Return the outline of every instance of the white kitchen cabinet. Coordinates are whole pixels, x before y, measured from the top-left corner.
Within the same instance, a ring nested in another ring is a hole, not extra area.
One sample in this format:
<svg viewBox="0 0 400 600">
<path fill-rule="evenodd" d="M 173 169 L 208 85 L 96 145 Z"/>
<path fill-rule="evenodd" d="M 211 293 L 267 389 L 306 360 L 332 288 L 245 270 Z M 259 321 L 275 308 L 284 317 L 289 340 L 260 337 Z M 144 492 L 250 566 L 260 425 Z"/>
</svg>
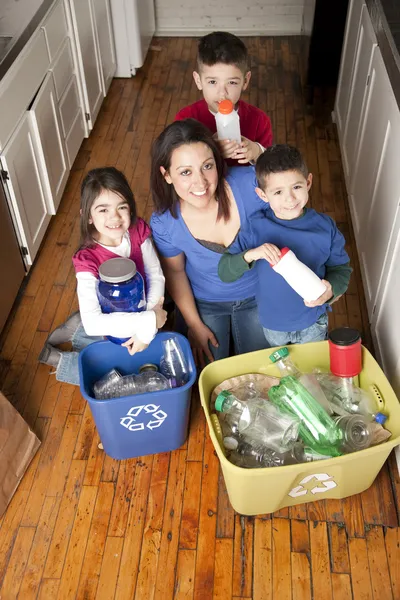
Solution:
<svg viewBox="0 0 400 600">
<path fill-rule="evenodd" d="M 366 106 L 361 125 L 360 141 L 354 171 L 354 179 L 353 190 L 349 197 L 356 239 L 363 275 L 365 292 L 368 311 L 371 317 L 376 301 L 376 297 L 381 281 L 387 253 L 394 237 L 398 233 L 394 230 L 396 213 L 400 197 L 400 171 L 399 167 L 400 147 L 400 114 L 379 48 L 375 48 L 371 67 Z"/>
<path fill-rule="evenodd" d="M 365 104 L 369 74 L 374 49 L 377 45 L 376 39 L 365 3 L 362 7 L 358 29 L 353 65 L 353 71 L 349 88 L 347 108 L 344 120 L 344 126 L 342 134 L 342 154 L 344 171 L 350 192 L 353 184 L 353 174 L 360 134 L 360 115 L 362 115 Z M 357 29 L 357 23 L 353 24 Z"/>
<path fill-rule="evenodd" d="M 29 111 L 33 129 L 36 133 L 40 142 L 39 153 L 44 164 L 44 177 L 49 214 L 56 214 L 69 174 L 69 169 L 57 98 L 52 73 L 49 71 Z"/>
<path fill-rule="evenodd" d="M 51 217 L 48 212 L 45 189 L 42 177 L 42 168 L 36 136 L 28 112 L 26 112 L 20 122 L 0 156 L 2 168 L 7 174 L 6 182 L 12 204 L 12 213 L 22 246 L 24 257 L 28 265 L 31 265 L 36 255 Z"/>
<path fill-rule="evenodd" d="M 73 28 L 77 43 L 76 45 L 79 68 L 85 105 L 85 111 L 90 130 L 92 129 L 104 97 L 103 84 L 103 77 L 100 52 L 97 41 L 96 21 L 93 6 L 91 0 L 69 0 Z"/>
<path fill-rule="evenodd" d="M 106 95 L 113 78 L 116 71 L 116 59 L 114 45 L 112 20 L 109 0 L 92 0 L 95 16 L 97 37 L 99 48 L 102 71 L 102 82 L 104 95 Z"/>
</svg>

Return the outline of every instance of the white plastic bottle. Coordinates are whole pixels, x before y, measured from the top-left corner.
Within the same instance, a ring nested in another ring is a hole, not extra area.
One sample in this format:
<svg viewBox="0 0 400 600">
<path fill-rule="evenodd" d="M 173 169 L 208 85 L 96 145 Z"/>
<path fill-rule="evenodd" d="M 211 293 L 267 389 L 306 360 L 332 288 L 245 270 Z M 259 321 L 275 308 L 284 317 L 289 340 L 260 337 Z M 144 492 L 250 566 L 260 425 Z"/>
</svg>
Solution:
<svg viewBox="0 0 400 600">
<path fill-rule="evenodd" d="M 227 139 L 241 143 L 240 124 L 239 115 L 234 109 L 233 103 L 229 100 L 222 100 L 218 106 L 218 112 L 215 117 L 218 137 L 219 140 L 227 140 Z"/>
<path fill-rule="evenodd" d="M 271 267 L 282 276 L 293 289 L 306 301 L 310 302 L 315 300 L 321 296 L 326 290 L 326 286 L 316 274 L 305 264 L 298 260 L 296 256 L 289 248 L 286 247 L 281 250 L 281 257 L 278 263 Z"/>
</svg>

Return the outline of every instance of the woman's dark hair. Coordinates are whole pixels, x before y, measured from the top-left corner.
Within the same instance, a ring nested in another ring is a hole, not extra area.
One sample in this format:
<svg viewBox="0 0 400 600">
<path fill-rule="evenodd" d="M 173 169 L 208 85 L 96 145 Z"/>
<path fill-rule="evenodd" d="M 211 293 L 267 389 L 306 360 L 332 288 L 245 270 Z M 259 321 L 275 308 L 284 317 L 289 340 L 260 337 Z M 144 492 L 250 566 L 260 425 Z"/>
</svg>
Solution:
<svg viewBox="0 0 400 600">
<path fill-rule="evenodd" d="M 179 147 L 189 144 L 202 143 L 208 146 L 212 152 L 215 161 L 218 177 L 218 181 L 215 196 L 218 203 L 218 221 L 221 217 L 227 222 L 230 216 L 229 201 L 224 177 L 226 166 L 218 145 L 208 128 L 197 120 L 189 118 L 181 121 L 177 121 L 169 125 L 158 137 L 154 142 L 152 148 L 152 158 L 150 182 L 152 194 L 156 212 L 163 213 L 169 210 L 174 218 L 177 218 L 177 206 L 179 202 L 179 198 L 173 186 L 167 183 L 159 167 L 163 167 L 168 173 L 171 165 L 172 153 Z"/>
<path fill-rule="evenodd" d="M 279 173 L 287 171 L 299 171 L 306 179 L 309 173 L 307 166 L 299 150 L 295 147 L 284 144 L 277 144 L 267 148 L 258 158 L 256 164 L 256 176 L 260 188 L 264 190 L 266 186 L 266 178 L 272 173 Z"/>
<path fill-rule="evenodd" d="M 234 65 L 244 72 L 248 70 L 248 54 L 247 49 L 243 41 L 233 34 L 226 32 L 219 32 L 214 32 L 202 37 L 199 42 L 197 59 L 199 71 L 202 65 L 212 66 L 218 63 L 230 65 Z"/>
<path fill-rule="evenodd" d="M 81 199 L 80 242 L 79 249 L 93 245 L 93 234 L 95 231 L 95 226 L 89 223 L 91 207 L 102 191 L 107 190 L 115 193 L 128 203 L 130 210 L 131 224 L 134 224 L 136 220 L 136 206 L 132 190 L 124 174 L 120 171 L 113 167 L 95 168 L 88 172 L 84 178 L 81 187 Z"/>
</svg>

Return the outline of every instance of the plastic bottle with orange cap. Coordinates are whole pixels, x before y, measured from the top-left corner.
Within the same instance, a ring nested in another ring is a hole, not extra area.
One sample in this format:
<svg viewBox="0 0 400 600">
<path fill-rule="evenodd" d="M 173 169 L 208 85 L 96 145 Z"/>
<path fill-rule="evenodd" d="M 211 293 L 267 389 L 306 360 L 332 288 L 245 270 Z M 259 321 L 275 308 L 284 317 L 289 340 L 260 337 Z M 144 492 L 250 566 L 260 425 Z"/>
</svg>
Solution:
<svg viewBox="0 0 400 600">
<path fill-rule="evenodd" d="M 238 112 L 234 110 L 234 104 L 229 100 L 222 100 L 218 106 L 218 112 L 215 117 L 218 137 L 219 140 L 229 140 L 241 143 L 240 123 Z"/>
</svg>

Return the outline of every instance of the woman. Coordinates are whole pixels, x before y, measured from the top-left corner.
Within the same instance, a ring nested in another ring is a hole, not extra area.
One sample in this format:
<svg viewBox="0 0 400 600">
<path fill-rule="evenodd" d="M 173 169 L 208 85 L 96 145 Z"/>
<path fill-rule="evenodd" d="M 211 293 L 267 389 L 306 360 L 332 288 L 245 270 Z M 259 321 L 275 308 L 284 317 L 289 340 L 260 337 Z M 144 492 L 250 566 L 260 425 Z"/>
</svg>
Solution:
<svg viewBox="0 0 400 600">
<path fill-rule="evenodd" d="M 227 357 L 229 353 L 229 342 L 232 333 L 235 353 L 239 354 L 265 348 L 267 344 L 259 321 L 255 297 L 256 274 L 250 270 L 236 283 L 221 283 L 217 273 L 219 258 L 234 240 L 240 228 L 246 221 L 248 216 L 262 207 L 262 202 L 255 193 L 256 182 L 254 171 L 251 167 L 233 168 L 225 178 L 225 164 L 217 144 L 206 127 L 192 118 L 170 124 L 154 142 L 152 150 L 151 187 L 155 209 L 150 221 L 154 240 L 159 252 L 168 289 L 188 327 L 188 335 L 198 364 L 204 366 L 204 354 L 210 361 Z"/>
</svg>

